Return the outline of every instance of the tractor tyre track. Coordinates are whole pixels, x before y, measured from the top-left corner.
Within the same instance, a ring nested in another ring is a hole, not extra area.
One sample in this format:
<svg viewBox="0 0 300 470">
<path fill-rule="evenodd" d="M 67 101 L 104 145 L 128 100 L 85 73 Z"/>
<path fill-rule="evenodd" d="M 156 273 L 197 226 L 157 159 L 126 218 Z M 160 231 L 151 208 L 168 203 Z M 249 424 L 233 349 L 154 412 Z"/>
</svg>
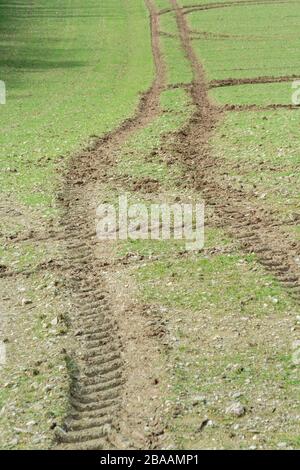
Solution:
<svg viewBox="0 0 300 470">
<path fill-rule="evenodd" d="M 230 186 L 224 177 L 218 176 L 218 167 L 223 163 L 214 159 L 211 153 L 209 141 L 215 128 L 222 116 L 222 109 L 212 104 L 208 97 L 208 85 L 201 65 L 192 47 L 185 15 L 183 9 L 179 7 L 177 0 L 170 0 L 172 6 L 175 11 L 183 49 L 193 68 L 194 79 L 191 89 L 191 93 L 196 110 L 187 126 L 178 133 L 176 142 L 173 148 L 173 157 L 184 162 L 187 174 L 192 186 L 201 191 L 207 204 L 213 207 L 220 221 L 220 225 L 234 238 L 238 239 L 244 250 L 255 253 L 262 265 L 275 276 L 297 301 L 300 301 L 300 244 L 281 229 L 275 214 L 249 201 L 245 192 L 241 190 L 237 190 Z"/>
<path fill-rule="evenodd" d="M 241 0 L 243 1 L 238 1 L 222 2 L 224 3 L 217 2 L 198 5 L 187 5 L 180 7 L 184 15 L 189 14 L 195 11 L 204 11 L 212 9 L 226 8 L 238 6 L 256 5 L 273 4 L 277 4 L 296 3 L 296 0 Z M 170 8 L 165 8 L 159 11 L 160 15 L 169 13 L 175 10 L 175 6 Z"/>
<path fill-rule="evenodd" d="M 259 84 L 267 84 L 278 83 L 291 82 L 295 80 L 299 79 L 299 75 L 292 74 L 294 75 L 282 76 L 267 76 L 248 78 L 237 78 L 235 79 L 231 78 L 219 80 L 212 80 L 209 84 L 209 88 L 215 88 L 233 86 L 245 85 L 252 84 L 250 85 Z"/>
<path fill-rule="evenodd" d="M 228 112 L 241 112 L 250 111 L 261 112 L 270 111 L 278 109 L 284 109 L 293 111 L 298 110 L 298 112 L 300 108 L 299 105 L 285 104 L 279 104 L 281 103 L 276 104 L 272 103 L 274 104 L 270 104 L 263 106 L 264 105 L 248 104 L 242 105 L 226 104 L 222 106 L 220 106 L 220 110 L 221 109 Z"/>
<path fill-rule="evenodd" d="M 76 340 L 78 349 L 75 355 L 68 358 L 71 379 L 70 396 L 70 411 L 63 427 L 56 430 L 57 441 L 55 445 L 56 449 L 105 449 L 114 448 L 115 437 L 123 439 L 119 434 L 119 420 L 122 404 L 122 390 L 124 382 L 123 371 L 122 348 L 118 326 L 118 318 L 112 307 L 111 295 L 101 272 L 103 264 L 96 256 L 95 211 L 97 203 L 95 199 L 96 186 L 105 180 L 107 165 L 114 165 L 114 154 L 130 136 L 153 120 L 160 112 L 159 103 L 160 95 L 165 83 L 165 68 L 159 48 L 159 21 L 152 0 L 145 0 L 150 16 L 153 54 L 156 71 L 156 75 L 151 89 L 142 96 L 135 116 L 125 121 L 115 130 L 97 141 L 94 145 L 73 158 L 66 173 L 63 190 L 59 197 L 63 208 L 62 228 L 64 241 L 62 245 L 67 261 L 68 271 L 65 275 L 66 296 L 69 300 L 69 317 L 71 324 L 71 332 Z"/>
<path fill-rule="evenodd" d="M 206 11 L 212 9 L 228 8 L 233 7 L 257 5 L 279 4 L 294 3 L 290 0 L 243 0 L 241 1 L 236 1 L 220 3 L 216 2 L 217 3 L 210 3 L 206 4 L 198 5 L 185 6 L 183 10 L 183 14 L 189 14 L 195 11 Z"/>
<path fill-rule="evenodd" d="M 217 33 L 205 31 L 190 29 L 189 31 L 192 36 L 191 40 L 221 40 L 221 41 L 229 39 L 229 40 L 254 41 L 265 41 L 267 36 L 251 35 L 243 35 L 224 33 Z M 277 40 L 287 40 L 287 37 L 273 36 L 272 35 L 272 39 Z M 267 39 L 271 39 L 269 35 Z"/>
</svg>

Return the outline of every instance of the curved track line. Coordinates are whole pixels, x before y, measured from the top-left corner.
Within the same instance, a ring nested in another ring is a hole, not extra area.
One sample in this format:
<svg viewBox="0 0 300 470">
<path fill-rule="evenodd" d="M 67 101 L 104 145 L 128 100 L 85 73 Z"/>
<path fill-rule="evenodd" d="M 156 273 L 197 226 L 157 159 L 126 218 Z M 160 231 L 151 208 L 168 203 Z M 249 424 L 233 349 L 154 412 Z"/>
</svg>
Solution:
<svg viewBox="0 0 300 470">
<path fill-rule="evenodd" d="M 247 35 L 243 35 L 224 33 L 218 33 L 206 31 L 197 30 L 189 29 L 189 32 L 192 36 L 192 40 L 226 40 L 226 39 L 230 40 L 253 41 L 265 41 L 266 39 L 270 40 L 279 40 L 284 41 L 290 38 L 294 38 L 293 39 L 297 38 L 295 35 L 287 37 L 288 36 L 271 36 Z"/>
<path fill-rule="evenodd" d="M 207 204 L 213 207 L 223 228 L 234 238 L 239 239 L 242 247 L 247 251 L 256 253 L 260 262 L 277 277 L 284 287 L 288 288 L 291 295 L 299 302 L 300 298 L 300 244 L 282 230 L 274 214 L 247 199 L 247 193 L 237 190 L 230 186 L 224 177 L 216 175 L 213 168 L 217 169 L 220 163 L 213 158 L 209 144 L 210 138 L 222 112 L 209 101 L 207 92 L 208 88 L 202 67 L 191 45 L 186 18 L 176 0 L 170 0 L 176 15 L 182 46 L 193 68 L 194 80 L 191 92 L 196 111 L 185 129 L 178 133 L 177 143 L 173 147 L 174 157 L 185 163 L 187 177 L 193 187 L 201 191 Z"/>
<path fill-rule="evenodd" d="M 243 1 L 236 2 L 216 3 L 212 3 L 208 4 L 198 5 L 184 6 L 183 11 L 184 15 L 189 14 L 195 11 L 206 11 L 212 9 L 226 8 L 240 6 L 262 5 L 285 4 L 296 3 L 296 1 L 284 0 L 247 0 Z"/>
<path fill-rule="evenodd" d="M 272 76 L 267 76 L 248 78 L 239 78 L 235 79 L 231 78 L 219 80 L 214 80 L 209 83 L 209 88 L 217 88 L 222 87 L 235 86 L 251 84 L 267 84 L 276 83 L 291 82 L 300 78 L 300 73 L 299 75 L 281 76 L 276 77 Z"/>
<path fill-rule="evenodd" d="M 224 105 L 219 108 L 225 111 L 233 111 L 237 112 L 248 111 L 255 111 L 259 112 L 270 111 L 278 109 L 295 110 L 299 111 L 300 109 L 300 105 L 282 104 L 278 103 L 280 104 L 272 104 L 263 106 L 261 105 L 250 104 L 240 105 L 226 104 Z"/>
<path fill-rule="evenodd" d="M 233 6 L 255 5 L 266 4 L 284 4 L 297 3 L 297 0 L 245 0 L 241 1 L 234 1 L 221 3 L 221 2 L 210 3 L 206 4 L 194 5 L 187 5 L 180 7 L 177 5 L 176 9 L 180 8 L 183 12 L 183 14 L 188 14 L 194 11 L 204 11 L 212 9 L 223 8 L 227 8 Z M 166 14 L 172 12 L 176 8 L 172 7 L 170 8 L 164 8 L 159 11 L 159 15 Z"/>
<path fill-rule="evenodd" d="M 63 428 L 57 430 L 57 449 L 105 449 L 114 447 L 114 439 L 123 439 L 119 432 L 123 378 L 123 363 L 121 357 L 121 346 L 118 331 L 118 322 L 110 306 L 110 297 L 101 272 L 101 263 L 95 255 L 94 205 L 91 201 L 97 184 L 105 177 L 105 170 L 108 163 L 113 164 L 114 153 L 126 140 L 129 136 L 149 123 L 160 113 L 159 98 L 165 83 L 165 68 L 159 48 L 159 22 L 152 0 L 145 0 L 150 13 L 153 53 L 156 70 L 156 76 L 152 87 L 142 98 L 135 116 L 127 120 L 118 128 L 98 141 L 93 148 L 79 154 L 71 161 L 70 168 L 65 177 L 65 185 L 62 197 L 64 213 L 62 223 L 66 242 L 64 247 L 69 266 L 69 274 L 66 279 L 67 293 L 69 299 L 73 333 L 78 339 L 79 349 L 74 360 L 76 366 L 72 373 L 72 383 L 70 391 L 70 411 Z"/>
</svg>

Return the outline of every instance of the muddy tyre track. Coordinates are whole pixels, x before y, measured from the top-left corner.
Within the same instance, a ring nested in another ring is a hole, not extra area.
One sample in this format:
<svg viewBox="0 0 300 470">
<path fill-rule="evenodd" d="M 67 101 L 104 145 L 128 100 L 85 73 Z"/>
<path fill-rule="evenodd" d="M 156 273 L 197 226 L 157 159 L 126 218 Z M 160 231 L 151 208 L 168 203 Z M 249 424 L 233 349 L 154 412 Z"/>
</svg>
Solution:
<svg viewBox="0 0 300 470">
<path fill-rule="evenodd" d="M 61 246 L 65 253 L 68 274 L 65 280 L 65 294 L 69 301 L 69 311 L 68 316 L 71 323 L 71 331 L 78 344 L 78 349 L 74 357 L 68 358 L 71 378 L 70 401 L 70 411 L 63 427 L 56 430 L 57 441 L 55 447 L 59 449 L 105 449 L 114 448 L 114 441 L 119 439 L 119 416 L 121 411 L 123 379 L 122 346 L 118 329 L 118 318 L 112 307 L 111 295 L 100 272 L 104 262 L 96 257 L 95 212 L 97 202 L 94 195 L 97 187 L 105 178 L 107 166 L 114 165 L 114 154 L 132 134 L 145 126 L 159 114 L 159 98 L 165 82 L 165 68 L 159 48 L 159 31 L 158 16 L 151 0 L 145 0 L 150 16 L 152 39 L 152 48 L 156 71 L 155 79 L 151 89 L 142 96 L 135 116 L 122 123 L 120 127 L 96 142 L 94 146 L 74 157 L 66 174 L 64 185 L 60 198 L 64 213 L 62 222 L 64 242 Z"/>
<path fill-rule="evenodd" d="M 220 80 L 214 80 L 209 83 L 209 88 L 213 89 L 214 88 L 245 85 L 263 84 L 282 83 L 287 82 L 289 83 L 299 78 L 299 75 L 292 74 L 294 75 L 280 76 L 267 76 L 248 78 L 238 78 L 234 79 L 232 78 Z"/>
<path fill-rule="evenodd" d="M 237 238 L 245 251 L 255 253 L 260 261 L 281 283 L 297 301 L 300 301 L 300 244 L 281 228 L 275 214 L 249 200 L 246 193 L 242 190 L 237 190 L 228 184 L 225 178 L 219 174 L 218 169 L 222 163 L 214 158 L 211 152 L 209 142 L 213 132 L 222 117 L 222 110 L 211 103 L 208 97 L 208 91 L 209 85 L 206 81 L 204 72 L 192 46 L 188 27 L 183 9 L 179 7 L 177 0 L 169 0 L 176 15 L 182 46 L 192 66 L 194 79 L 191 89 L 191 94 L 196 110 L 187 126 L 178 133 L 176 142 L 172 150 L 174 157 L 184 163 L 187 176 L 193 187 L 200 191 L 203 195 L 205 202 L 213 208 L 218 217 L 220 226 L 228 232 L 233 238 Z"/>
<path fill-rule="evenodd" d="M 221 2 L 217 2 L 205 3 L 198 5 L 186 5 L 181 7 L 182 11 L 184 15 L 192 13 L 195 11 L 205 11 L 213 9 L 228 8 L 233 7 L 257 5 L 280 4 L 291 3 L 295 3 L 296 0 L 236 0 L 238 1 Z M 178 6 L 177 4 L 176 8 L 173 4 L 173 7 L 160 10 L 159 14 L 166 14 L 171 12 L 175 10 Z"/>
</svg>

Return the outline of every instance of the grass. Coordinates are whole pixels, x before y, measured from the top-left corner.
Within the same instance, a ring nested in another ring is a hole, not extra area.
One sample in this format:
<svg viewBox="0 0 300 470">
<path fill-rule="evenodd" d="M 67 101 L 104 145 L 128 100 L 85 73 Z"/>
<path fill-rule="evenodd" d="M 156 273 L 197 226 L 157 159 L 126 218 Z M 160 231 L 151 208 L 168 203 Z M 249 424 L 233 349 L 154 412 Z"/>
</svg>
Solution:
<svg viewBox="0 0 300 470">
<path fill-rule="evenodd" d="M 169 13 L 169 14 L 161 16 L 160 23 L 160 28 L 162 32 L 172 34 L 169 37 L 161 36 L 161 46 L 167 66 L 167 76 L 168 84 L 189 83 L 192 81 L 192 71 L 189 62 L 185 56 L 180 44 L 180 40 L 178 32 L 176 18 L 173 13 Z"/>
<path fill-rule="evenodd" d="M 182 6 L 187 7 L 196 5 L 197 6 L 203 4 L 216 3 L 215 1 L 216 0 L 178 0 L 178 4 Z M 221 0 L 217 2 L 218 3 L 227 3 L 228 0 Z M 243 0 L 236 0 L 238 2 Z"/>
<path fill-rule="evenodd" d="M 13 305 L 9 308 L 8 301 L 3 301 L 3 310 L 5 314 L 5 341 L 7 353 L 7 362 L 1 371 L 1 377 L 2 385 L 0 393 L 1 426 L 0 449 L 47 449 L 52 443 L 52 430 L 56 425 L 61 424 L 68 405 L 68 392 L 69 384 L 68 375 L 61 344 L 63 338 L 64 348 L 69 348 L 71 341 L 65 336 L 66 328 L 62 317 L 59 313 L 67 310 L 57 296 L 57 281 L 52 273 L 36 274 L 29 279 L 21 278 L 14 282 L 14 292 Z M 1 291 L 6 300 L 10 296 L 11 287 L 9 283 L 1 281 Z M 32 303 L 28 305 L 22 305 L 23 298 Z"/>
<path fill-rule="evenodd" d="M 270 104 L 285 104 L 292 105 L 292 95 L 295 91 L 292 87 L 292 79 L 291 82 L 281 83 L 240 85 L 236 86 L 221 87 L 213 90 L 210 92 L 211 96 L 217 103 L 224 104 L 251 105 L 255 104 L 256 105 L 266 106 Z"/>
<path fill-rule="evenodd" d="M 182 449 L 217 448 L 233 449 L 298 447 L 298 425 L 295 417 L 299 411 L 297 392 L 300 377 L 291 359 L 292 345 L 289 334 L 293 329 L 297 307 L 284 290 L 257 262 L 254 255 L 243 256 L 224 232 L 211 226 L 211 214 L 207 213 L 205 252 L 178 257 L 179 248 L 167 242 L 129 242 L 122 246 L 121 253 L 145 257 L 142 262 L 130 268 L 139 288 L 140 301 L 153 305 L 159 310 L 168 329 L 165 363 L 169 373 L 169 389 L 164 404 L 167 417 L 167 430 L 175 441 L 175 447 Z M 212 150 L 222 163 L 220 171 L 225 171 L 231 184 L 255 191 L 261 196 L 261 203 L 277 209 L 280 217 L 289 217 L 298 207 L 298 184 L 299 148 L 297 139 L 298 113 L 282 110 L 266 112 L 228 113 L 213 137 Z M 252 54 L 258 43 L 243 40 L 196 41 L 192 42 L 205 64 L 208 77 L 212 79 L 266 75 L 286 73 L 285 63 L 278 71 L 276 62 L 281 62 L 281 52 L 271 53 L 275 41 L 271 38 L 265 41 L 257 54 Z M 289 34 L 289 42 L 284 46 L 294 48 L 297 41 L 293 35 L 293 27 L 287 32 L 285 20 L 279 24 L 280 15 L 289 11 L 289 6 L 272 6 L 271 22 L 267 5 L 236 8 L 194 13 L 189 16 L 190 24 L 200 30 L 203 22 L 205 30 L 246 35 L 269 34 L 267 24 L 277 24 L 277 34 Z M 210 96 L 219 103 L 264 105 L 272 103 L 288 103 L 291 98 L 291 84 L 252 85 L 215 89 Z M 240 419 L 226 413 L 227 407 L 238 400 L 246 407 L 246 415 Z M 162 16 L 163 31 L 174 34 L 173 14 Z M 164 52 L 170 73 L 176 66 L 175 53 L 164 46 Z M 289 74 L 298 72 L 294 54 L 289 54 Z M 176 68 L 175 81 L 184 82 L 187 75 Z M 175 46 L 177 39 L 162 37 L 162 44 L 169 40 Z M 202 2 L 186 0 L 185 5 L 198 4 Z"/>
<path fill-rule="evenodd" d="M 299 38 L 297 32 L 299 28 L 299 20 L 300 4 L 252 5 L 239 5 L 228 8 L 214 9 L 203 11 L 196 11 L 189 14 L 188 19 L 191 29 L 197 31 L 204 31 L 217 34 L 240 35 L 241 37 L 202 40 L 194 39 L 193 44 L 205 68 L 208 79 L 239 78 L 266 75 L 290 75 L 300 73 L 298 61 Z"/>
<path fill-rule="evenodd" d="M 161 10 L 165 8 L 169 8 L 170 6 L 169 0 L 155 0 L 155 3 L 158 10 Z"/>
<path fill-rule="evenodd" d="M 162 398 L 166 428 L 177 449 L 216 448 L 276 448 L 282 444 L 299 447 L 297 415 L 299 378 L 291 357 L 297 307 L 281 287 L 258 263 L 255 256 L 242 254 L 224 231 L 216 227 L 213 211 L 207 208 L 206 247 L 202 252 L 184 253 L 184 242 L 141 240 L 114 243 L 112 252 L 116 259 L 131 258 L 129 266 L 121 264 L 116 268 L 134 279 L 138 287 L 138 303 L 155 307 L 160 312 L 167 331 L 163 341 L 167 346 L 161 355 L 169 385 Z M 38 2 L 31 6 L 22 2 L 12 7 L 0 1 L 3 17 L 1 35 L 4 42 L 4 78 L 9 86 L 8 104 L 0 109 L 5 131 L 1 147 L 3 191 L 28 206 L 38 208 L 40 216 L 52 213 L 56 184 L 55 168 L 63 166 L 67 156 L 87 143 L 91 136 L 103 134 L 133 112 L 140 92 L 148 87 L 153 77 L 148 20 L 143 1 L 75 2 Z M 39 448 L 50 444 L 48 429 L 60 420 L 66 410 L 66 366 L 59 351 L 60 337 L 66 330 L 62 321 L 51 323 L 54 317 L 66 308 L 55 295 L 60 287 L 50 274 L 40 274 L 25 283 L 26 296 L 37 308 L 26 307 L 16 325 L 18 342 L 13 341 L 10 350 L 11 360 L 6 371 L 8 379 L 0 394 L 0 405 L 12 411 L 5 418 L 0 446 L 4 448 Z M 220 159 L 231 184 L 257 190 L 262 196 L 261 201 L 281 211 L 282 217 L 291 216 L 297 208 L 297 193 L 299 156 L 298 135 L 299 113 L 279 110 L 270 112 L 229 113 L 214 135 L 211 149 Z M 297 72 L 296 52 L 298 19 L 296 14 L 288 29 L 289 5 L 254 5 L 191 13 L 188 17 L 192 28 L 239 35 L 244 39 L 194 40 L 193 44 L 203 60 L 208 78 L 244 77 Z M 117 155 L 117 165 L 110 170 L 108 182 L 98 190 L 106 201 L 115 203 L 120 192 L 127 193 L 131 202 L 143 202 L 148 205 L 159 200 L 197 200 L 202 196 L 186 188 L 182 169 L 172 154 L 173 132 L 181 128 L 193 113 L 193 107 L 185 89 L 170 89 L 161 94 L 161 114 L 127 141 Z M 181 48 L 174 13 L 161 16 L 161 29 L 173 37 L 161 36 L 161 43 L 168 70 L 167 84 L 189 83 L 193 75 Z M 224 87 L 213 91 L 211 96 L 220 103 L 267 104 L 271 101 L 288 103 L 288 84 Z M 52 252 L 44 247 L 39 251 L 28 243 L 18 250 L 5 246 L 0 253 L 6 263 L 20 271 L 34 267 Z M 239 419 L 226 413 L 226 408 L 238 399 L 246 408 L 246 415 Z M 287 39 L 282 48 L 277 48 L 273 30 Z M 155 0 L 159 9 L 171 6 L 168 0 Z M 199 0 L 185 0 L 182 5 L 200 4 Z M 18 297 L 25 296 L 23 283 Z M 50 383 L 45 406 L 41 406 Z M 260 34 L 266 36 L 266 40 L 256 39 Z M 148 181 L 156 187 L 147 189 Z M 48 354 L 52 361 L 42 361 Z M 28 36 L 26 48 L 22 45 Z"/>
<path fill-rule="evenodd" d="M 237 187 L 243 187 L 255 193 L 260 203 L 268 206 L 277 212 L 279 219 L 290 221 L 299 210 L 299 179 L 300 149 L 297 134 L 300 116 L 297 111 L 276 110 L 271 112 L 244 112 L 228 114 L 215 135 L 213 141 L 215 155 L 221 158 L 229 173 L 228 177 L 233 185 Z"/>
<path fill-rule="evenodd" d="M 214 247 L 216 254 L 195 253 L 179 259 L 174 252 L 165 253 L 164 259 L 153 260 L 131 269 L 139 287 L 140 299 L 162 312 L 163 321 L 168 327 L 165 363 L 169 373 L 168 393 L 164 401 L 168 432 L 179 449 L 201 449 L 222 448 L 229 449 L 276 448 L 282 441 L 287 446 L 296 447 L 297 423 L 294 417 L 299 411 L 297 396 L 299 376 L 291 358 L 292 345 L 289 341 L 290 329 L 297 310 L 295 304 L 273 278 L 266 274 L 253 255 L 245 256 L 237 251 L 221 231 L 208 229 L 206 247 Z M 238 401 L 243 404 L 247 411 L 245 417 L 238 419 L 226 413 L 228 406 Z M 210 422 L 202 431 L 202 422 Z M 287 405 L 292 412 L 287 415 Z M 221 252 L 227 246 L 227 254 Z"/>
<path fill-rule="evenodd" d="M 1 259 L 3 264 L 12 266 L 17 271 L 22 271 L 27 268 L 37 265 L 38 261 L 44 257 L 44 253 L 41 247 L 39 253 L 36 248 L 37 247 L 32 244 L 20 247 L 19 252 L 12 246 L 5 249 L 1 247 L 0 252 Z"/>
<path fill-rule="evenodd" d="M 136 275 L 143 286 L 143 294 L 147 301 L 153 301 L 169 307 L 187 309 L 195 311 L 205 310 L 209 306 L 218 315 L 226 315 L 226 312 L 241 311 L 245 314 L 257 315 L 270 314 L 275 312 L 284 313 L 291 303 L 286 299 L 275 304 L 273 299 L 277 299 L 281 294 L 281 288 L 257 266 L 252 256 L 244 257 L 238 254 L 229 254 L 211 257 L 203 255 L 192 256 L 184 260 L 169 260 L 155 263 L 150 267 L 141 268 Z"/>
<path fill-rule="evenodd" d="M 9 6 L 6 2 L 0 1 L 1 19 L 0 39 L 2 51 L 1 58 L 1 79 L 7 83 L 7 104 L 0 108 L 1 135 L 0 156 L 0 180 L 2 193 L 12 192 L 24 205 L 37 206 L 46 211 L 54 204 L 54 192 L 57 181 L 55 173 L 56 166 L 61 164 L 59 157 L 68 155 L 83 147 L 92 136 L 104 134 L 133 113 L 138 101 L 138 94 L 149 87 L 153 78 L 153 66 L 149 30 L 149 24 L 143 0 L 134 0 L 129 3 L 113 0 L 100 3 L 94 0 L 56 1 L 39 0 L 32 5 L 24 2 Z"/>
<path fill-rule="evenodd" d="M 162 110 L 162 114 L 149 125 L 137 133 L 127 142 L 118 158 L 118 172 L 122 175 L 136 178 L 151 177 L 165 184 L 170 188 L 174 187 L 174 182 L 181 174 L 180 168 L 174 164 L 171 173 L 166 163 L 158 155 L 153 157 L 147 161 L 147 157 L 154 151 L 159 148 L 163 136 L 180 128 L 186 121 L 192 110 L 190 102 L 185 91 L 181 89 L 176 90 L 169 90 L 162 93 L 160 101 Z"/>
<path fill-rule="evenodd" d="M 277 111 L 228 113 L 213 139 L 213 153 L 221 158 L 228 174 L 228 179 L 233 186 L 250 191 L 256 202 L 277 211 L 279 219 L 291 223 L 299 209 L 299 144 L 296 136 L 300 118 L 299 111 L 278 110 Z M 296 4 L 286 4 L 268 5 L 238 5 L 233 7 L 193 12 L 187 16 L 191 30 L 203 30 L 216 34 L 235 35 L 235 38 L 226 37 L 215 39 L 195 39 L 192 43 L 205 67 L 207 79 L 249 78 L 268 75 L 275 76 L 296 74 L 300 72 L 297 59 L 297 52 L 299 39 L 296 33 L 299 21 L 297 14 L 300 6 Z M 212 100 L 219 104 L 259 105 L 264 106 L 272 104 L 292 104 L 292 96 L 295 91 L 292 87 L 293 78 L 287 83 L 253 84 L 223 87 L 211 90 L 210 95 Z M 291 21 L 291 7 L 294 15 Z M 292 232 L 287 225 L 286 230 Z"/>
<path fill-rule="evenodd" d="M 256 336 L 257 345 L 249 348 L 243 334 L 238 343 L 231 330 L 231 349 L 224 339 L 224 327 L 221 335 L 207 324 L 212 318 L 205 312 L 206 322 L 198 318 L 193 318 L 193 328 L 187 325 L 182 314 L 181 332 L 176 334 L 178 349 L 174 355 L 175 369 L 173 373 L 173 392 L 169 403 L 176 408 L 176 416 L 172 418 L 172 431 L 177 437 L 177 447 L 184 449 L 205 449 L 209 448 L 238 449 L 258 448 L 262 445 L 268 448 L 278 448 L 282 442 L 297 448 L 297 427 L 295 419 L 286 420 L 285 428 L 281 429 L 277 414 L 282 411 L 282 404 L 288 402 L 292 413 L 297 413 L 296 399 L 296 388 L 300 382 L 294 380 L 296 371 L 287 355 L 282 356 L 283 349 L 272 352 L 272 347 L 267 337 Z M 239 401 L 248 411 L 244 417 L 238 420 L 226 414 L 226 406 L 235 401 L 234 396 L 239 396 Z M 263 364 L 263 359 L 267 349 L 270 359 L 266 368 Z M 201 423 L 208 421 L 209 425 L 202 430 Z M 201 343 L 201 360 L 198 359 L 199 343 Z M 249 331 L 244 320 L 247 334 L 253 335 L 254 331 Z M 280 386 L 275 394 L 274 382 Z M 274 412 L 275 403 L 280 406 Z M 240 321 L 235 316 L 235 322 Z M 211 334 L 216 335 L 209 338 Z"/>
<path fill-rule="evenodd" d="M 172 269 L 174 259 L 172 257 L 186 252 L 185 240 L 175 240 L 171 239 L 166 242 L 165 240 L 129 240 L 119 244 L 118 252 L 118 256 L 122 257 L 127 255 L 148 258 L 151 262 L 158 258 L 160 261 L 157 266 L 159 272 L 159 267 L 168 266 Z M 205 232 L 205 244 L 206 248 L 214 248 L 217 246 L 230 246 L 231 240 L 222 232 L 213 228 L 207 228 Z M 151 295 L 146 293 L 147 290 L 146 286 L 151 278 L 150 272 L 157 270 L 156 269 L 156 265 L 151 264 L 139 273 L 138 282 L 145 287 L 145 295 L 150 299 Z M 178 260 L 174 262 L 185 267 L 186 260 L 182 261 L 182 262 Z M 153 278 L 153 282 L 155 282 L 155 275 Z M 160 293 L 156 293 L 160 297 Z"/>
<path fill-rule="evenodd" d="M 117 157 L 117 166 L 110 171 L 114 177 L 120 177 L 129 184 L 127 194 L 130 203 L 144 203 L 148 208 L 152 202 L 161 203 L 167 201 L 174 203 L 174 199 L 180 196 L 182 201 L 188 200 L 191 196 L 190 192 L 178 189 L 178 183 L 182 177 L 182 168 L 174 162 L 168 165 L 167 156 L 161 147 L 164 135 L 171 134 L 181 128 L 194 110 L 185 89 L 172 89 L 162 93 L 160 98 L 161 114 L 148 125 L 137 133 L 125 143 Z M 172 240 L 168 242 L 151 240 L 129 240 L 118 243 L 117 254 L 120 258 L 127 255 L 152 256 L 164 256 L 184 250 L 184 241 Z M 109 200 L 115 204 L 121 189 L 118 187 L 109 192 Z M 140 183 L 144 193 L 130 192 L 130 182 Z M 158 184 L 158 189 L 153 194 L 150 186 L 148 191 L 145 183 L 149 180 Z"/>
<path fill-rule="evenodd" d="M 139 101 L 139 95 L 150 87 L 154 76 L 149 19 L 144 1 L 97 0 L 37 0 L 33 2 L 5 2 L 0 0 L 0 42 L 1 46 L 0 79 L 6 82 L 7 104 L 0 106 L 1 134 L 0 138 L 1 236 L 1 265 L 18 274 L 14 277 L 0 280 L 3 302 L 3 323 L 0 334 L 7 340 L 7 364 L 0 370 L 3 386 L 0 393 L 1 427 L 0 447 L 4 449 L 41 449 L 51 446 L 55 426 L 62 423 L 68 404 L 68 374 L 62 350 L 71 347 L 66 332 L 66 326 L 59 313 L 69 310 L 58 297 L 64 283 L 49 270 L 37 272 L 29 277 L 22 276 L 26 270 L 35 271 L 40 263 L 60 259 L 58 248 L 50 239 L 43 243 L 36 242 L 35 232 L 50 230 L 57 226 L 59 215 L 56 202 L 56 193 L 61 184 L 60 174 L 68 165 L 69 156 L 74 154 L 133 114 Z M 32 232 L 27 241 L 20 242 L 18 235 L 25 236 Z"/>
</svg>

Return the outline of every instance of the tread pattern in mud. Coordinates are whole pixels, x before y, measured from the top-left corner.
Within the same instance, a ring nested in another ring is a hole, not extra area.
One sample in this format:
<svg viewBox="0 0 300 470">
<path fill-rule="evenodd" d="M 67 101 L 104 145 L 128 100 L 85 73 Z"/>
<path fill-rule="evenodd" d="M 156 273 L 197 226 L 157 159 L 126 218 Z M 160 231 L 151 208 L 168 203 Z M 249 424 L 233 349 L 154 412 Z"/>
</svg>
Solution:
<svg viewBox="0 0 300 470">
<path fill-rule="evenodd" d="M 105 289 L 105 284 L 93 252 L 93 244 L 92 229 L 86 221 L 87 212 L 84 205 L 84 198 L 80 198 L 80 191 L 74 189 L 65 202 L 68 207 L 65 217 L 66 256 L 70 267 L 67 283 L 71 301 L 71 309 L 72 329 L 78 344 L 78 349 L 71 374 L 72 378 L 70 393 L 70 411 L 64 425 L 64 429 L 58 429 L 56 433 L 59 448 L 66 449 L 103 449 L 108 447 L 108 437 L 115 429 L 120 403 L 120 392 L 122 384 L 122 373 L 121 344 L 118 335 L 117 326 L 110 309 L 108 293 Z M 73 205 L 78 200 L 78 207 Z"/>
<path fill-rule="evenodd" d="M 116 131 L 98 143 L 92 151 L 75 160 L 66 180 L 66 193 L 64 198 L 65 216 L 63 222 L 67 244 L 67 255 L 69 266 L 68 286 L 71 302 L 73 330 L 79 345 L 75 360 L 75 369 L 72 373 L 73 380 L 70 392 L 70 412 L 65 422 L 64 428 L 57 431 L 58 449 L 113 449 L 116 435 L 120 438 L 119 419 L 122 409 L 123 366 L 122 361 L 122 351 L 117 324 L 110 307 L 109 294 L 106 289 L 104 280 L 101 276 L 101 266 L 94 257 L 94 225 L 87 197 L 95 182 L 101 182 L 101 166 L 106 161 L 111 162 L 111 154 L 134 132 L 145 125 L 159 113 L 159 97 L 162 90 L 167 88 L 165 81 L 165 68 L 159 47 L 159 21 L 151 0 L 145 0 L 151 15 L 152 45 L 156 68 L 156 78 L 150 91 L 143 96 L 136 116 L 126 122 Z M 244 249 L 257 254 L 262 264 L 274 274 L 296 299 L 300 300 L 300 280 L 298 259 L 299 247 L 281 232 L 272 215 L 248 203 L 245 194 L 237 191 L 222 182 L 217 181 L 212 169 L 217 163 L 212 157 L 209 146 L 209 139 L 223 111 L 208 100 L 209 85 L 205 82 L 203 70 L 191 45 L 191 40 L 184 13 L 189 11 L 179 7 L 176 0 L 170 0 L 171 6 L 170 11 L 175 11 L 182 45 L 194 71 L 194 82 L 184 86 L 191 94 L 196 110 L 186 128 L 179 132 L 172 149 L 174 156 L 184 162 L 189 180 L 204 196 L 206 202 L 214 208 L 222 226 L 234 237 L 239 239 Z M 246 0 L 245 4 L 272 3 Z"/>
<path fill-rule="evenodd" d="M 91 450 L 96 449 L 112 449 L 128 442 L 128 436 L 121 433 L 122 391 L 124 383 L 121 339 L 118 332 L 118 322 L 117 313 L 111 310 L 111 295 L 106 288 L 104 279 L 101 272 L 103 266 L 95 252 L 96 237 L 95 228 L 95 208 L 98 202 L 93 200 L 95 189 L 106 175 L 107 165 L 113 165 L 116 152 L 129 137 L 154 119 L 159 113 L 159 97 L 164 86 L 165 68 L 159 48 L 159 31 L 158 16 L 151 0 L 145 0 L 150 16 L 153 55 L 156 69 L 155 79 L 151 88 L 142 95 L 135 115 L 122 123 L 118 128 L 96 142 L 95 146 L 72 159 L 66 177 L 61 199 L 64 210 L 62 224 L 65 232 L 61 238 L 66 244 L 65 248 L 68 267 L 67 290 L 66 294 L 70 301 L 72 331 L 78 343 L 78 350 L 74 356 L 70 358 L 72 365 L 71 369 L 70 410 L 63 427 L 56 430 L 57 441 L 56 448 L 61 449 Z"/>
</svg>

